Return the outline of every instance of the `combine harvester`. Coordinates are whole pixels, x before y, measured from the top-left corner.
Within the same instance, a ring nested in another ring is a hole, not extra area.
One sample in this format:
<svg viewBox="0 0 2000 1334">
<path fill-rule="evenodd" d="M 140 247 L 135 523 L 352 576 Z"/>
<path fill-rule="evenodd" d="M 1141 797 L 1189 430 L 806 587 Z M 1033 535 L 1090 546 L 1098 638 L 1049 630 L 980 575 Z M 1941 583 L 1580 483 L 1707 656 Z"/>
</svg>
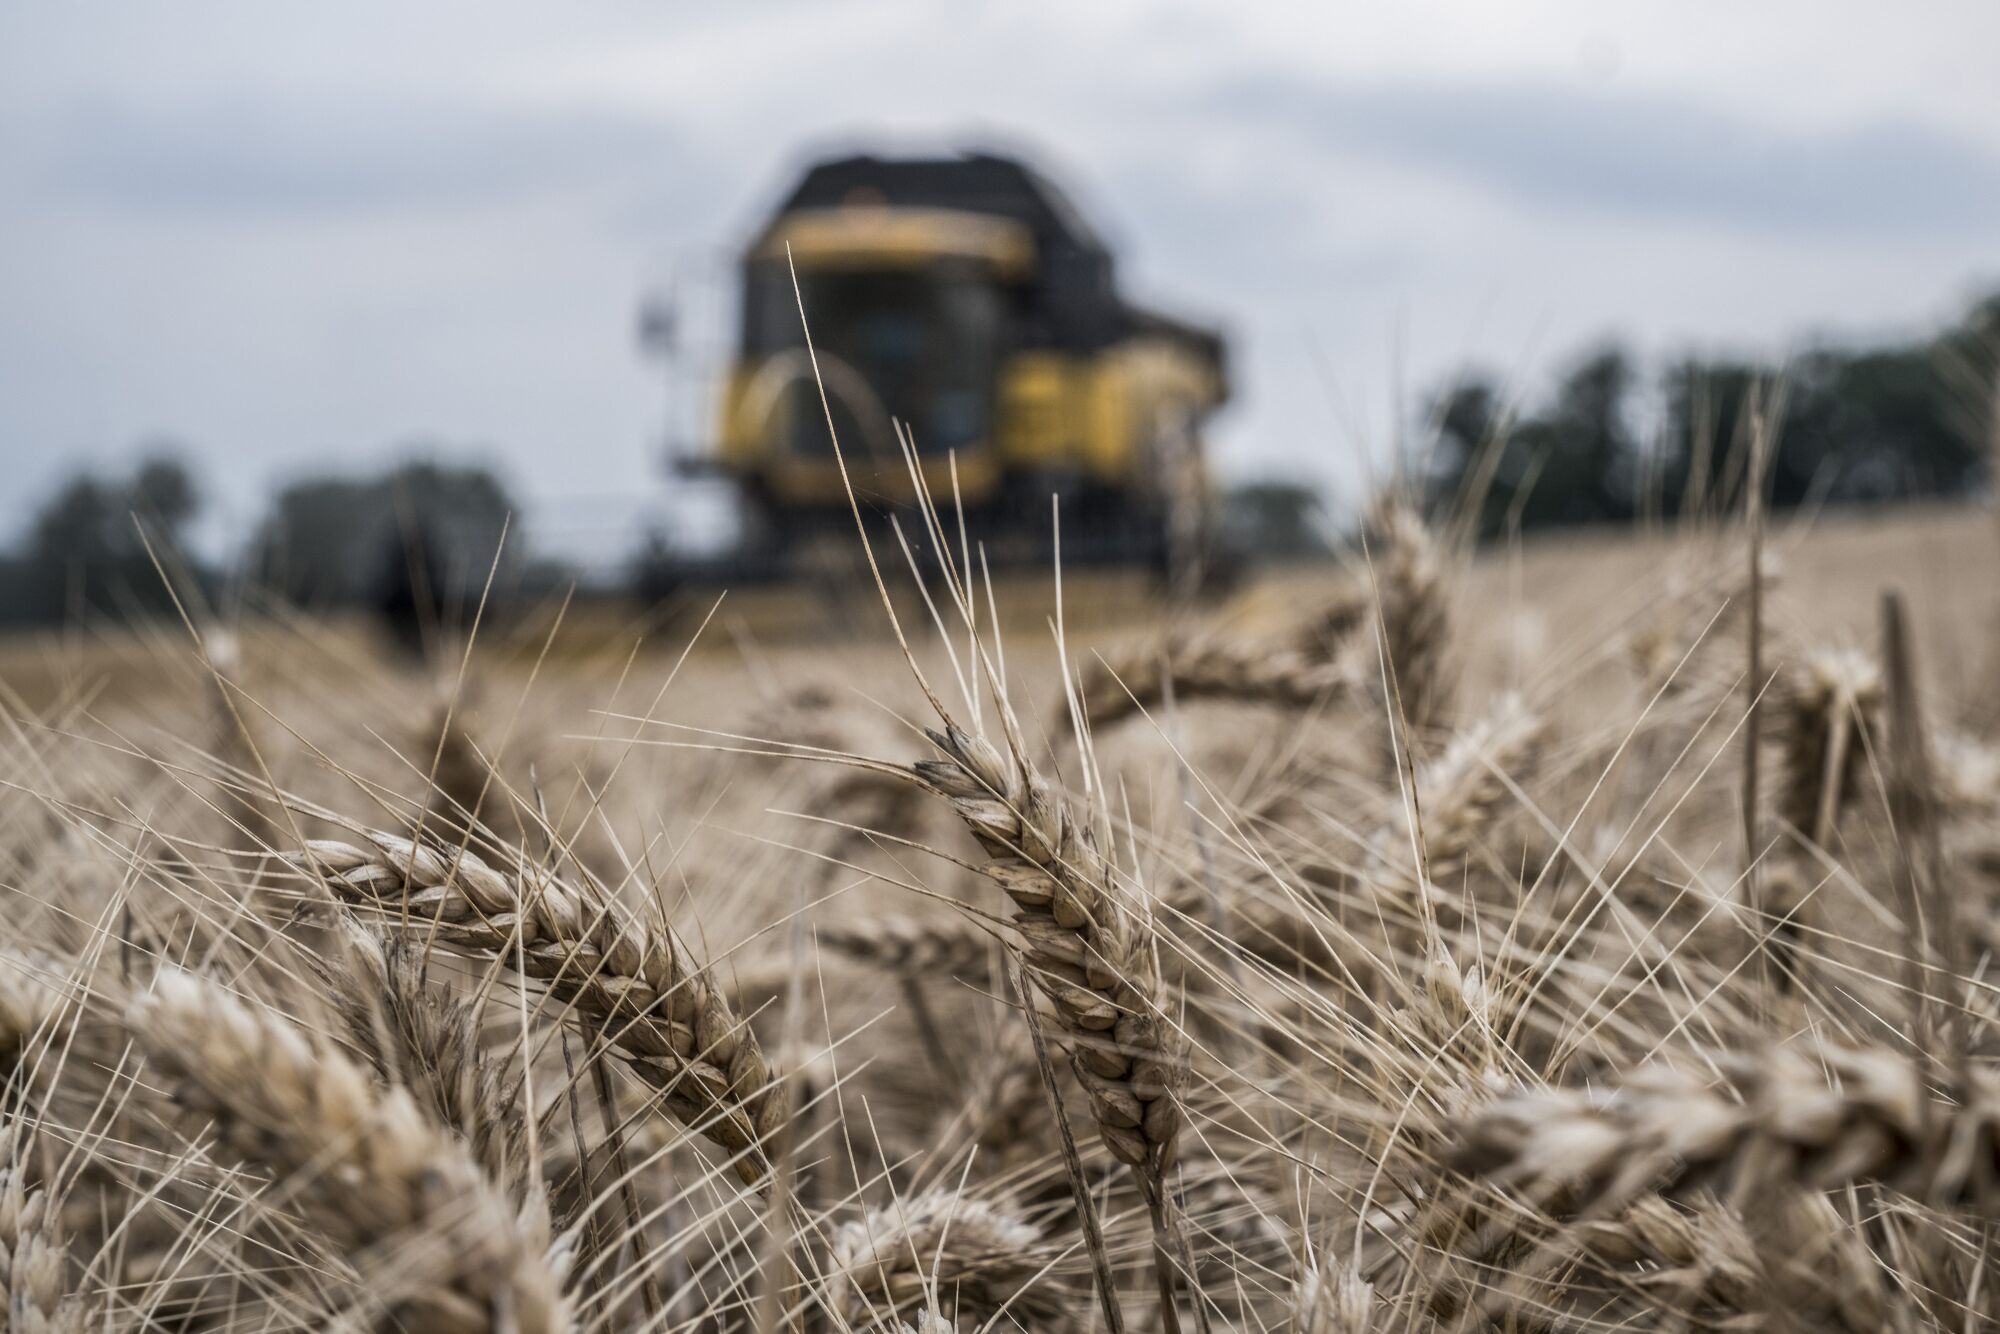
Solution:
<svg viewBox="0 0 2000 1334">
<path fill-rule="evenodd" d="M 924 536 L 897 427 L 908 433 L 923 482 L 943 510 L 962 503 L 966 527 L 997 569 L 1048 563 L 1052 548 L 1050 495 L 1061 497 L 1064 566 L 1142 569 L 1176 592 L 1217 581 L 1217 496 L 1203 459 L 1202 426 L 1228 394 L 1221 334 L 1133 305 L 1118 292 L 1112 254 L 1057 187 L 1019 160 L 970 152 L 943 158 L 844 157 L 812 166 L 739 258 L 740 318 L 730 361 L 721 377 L 718 430 L 673 460 L 679 474 L 727 478 L 740 514 L 737 548 L 710 559 L 660 558 L 655 590 L 802 579 L 856 548 L 853 517 L 827 426 L 828 408 L 863 517 L 882 530 L 894 515 L 913 544 Z M 818 384 L 800 320 L 801 298 L 817 360 Z"/>
</svg>

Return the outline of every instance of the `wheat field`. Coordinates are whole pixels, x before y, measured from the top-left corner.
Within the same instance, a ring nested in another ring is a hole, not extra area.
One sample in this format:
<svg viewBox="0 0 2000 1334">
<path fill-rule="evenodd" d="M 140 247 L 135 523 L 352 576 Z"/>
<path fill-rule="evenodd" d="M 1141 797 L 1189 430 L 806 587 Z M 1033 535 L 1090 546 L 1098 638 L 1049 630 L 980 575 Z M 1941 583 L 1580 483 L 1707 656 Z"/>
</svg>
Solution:
<svg viewBox="0 0 2000 1334">
<path fill-rule="evenodd" d="M 2000 860 L 1995 521 L 1973 508 L 1777 521 L 1755 566 L 1741 522 L 1465 552 L 1386 497 L 1343 564 L 1267 576 L 1223 606 L 1176 612 L 1047 580 L 994 597 L 960 549 L 942 570 L 878 549 L 886 601 L 862 584 L 868 634 L 793 637 L 731 603 L 636 636 L 600 611 L 550 609 L 443 644 L 423 669 L 387 657 L 364 630 L 271 611 L 1 647 L 0 1285 L 8 1330 L 967 1330 L 1294 1331 L 1726 1329 L 1971 1330 L 2000 1324 L 2000 989 L 1992 952 Z"/>
</svg>

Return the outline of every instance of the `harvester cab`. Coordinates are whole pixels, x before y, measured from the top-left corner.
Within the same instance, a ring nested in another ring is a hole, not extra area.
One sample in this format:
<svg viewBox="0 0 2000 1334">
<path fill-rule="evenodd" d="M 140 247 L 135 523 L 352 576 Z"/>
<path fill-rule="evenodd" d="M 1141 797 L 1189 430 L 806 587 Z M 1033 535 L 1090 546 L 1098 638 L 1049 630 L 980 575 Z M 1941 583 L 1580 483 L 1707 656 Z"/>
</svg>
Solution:
<svg viewBox="0 0 2000 1334">
<path fill-rule="evenodd" d="M 1203 423 L 1228 395 L 1221 335 L 1130 304 L 1117 290 L 1112 255 L 1057 188 L 1018 160 L 976 153 L 929 159 L 840 158 L 813 165 L 742 254 L 739 335 L 721 387 L 719 431 L 697 466 L 731 479 L 741 508 L 746 555 L 772 568 L 852 521 L 840 459 L 865 517 L 877 520 L 912 506 L 919 481 L 943 508 L 961 506 L 969 529 L 999 564 L 1048 558 L 1051 492 L 1062 497 L 1064 562 L 1149 563 L 1178 585 L 1199 580 L 1214 538 L 1216 504 L 1201 445 Z M 916 481 L 898 435 L 899 426 L 914 450 Z"/>
</svg>

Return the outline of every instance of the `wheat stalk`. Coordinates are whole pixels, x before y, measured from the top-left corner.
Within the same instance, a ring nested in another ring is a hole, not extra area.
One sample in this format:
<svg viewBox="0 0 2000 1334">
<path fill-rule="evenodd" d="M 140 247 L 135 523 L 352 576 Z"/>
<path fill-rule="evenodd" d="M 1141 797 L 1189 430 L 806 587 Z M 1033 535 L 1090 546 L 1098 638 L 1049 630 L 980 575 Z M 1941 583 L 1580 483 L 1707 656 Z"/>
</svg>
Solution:
<svg viewBox="0 0 2000 1334">
<path fill-rule="evenodd" d="M 672 1113 L 737 1156 L 736 1172 L 747 1185 L 761 1181 L 767 1167 L 759 1144 L 777 1128 L 784 1110 L 754 1034 L 666 925 L 631 913 L 591 880 L 571 880 L 522 869 L 510 877 L 469 852 L 441 853 L 392 834 L 369 831 L 367 846 L 317 840 L 289 858 L 299 870 L 318 873 L 334 893 L 458 949 L 497 960 L 545 983 L 551 993 L 591 1021 L 662 1094 Z"/>
<path fill-rule="evenodd" d="M 1367 1334 L 1374 1326 L 1376 1299 L 1373 1285 L 1363 1279 L 1360 1274 L 1331 1255 L 1324 1255 L 1319 1262 L 1306 1268 L 1298 1284 L 1294 1298 L 1293 1329 L 1297 1334 Z"/>
<path fill-rule="evenodd" d="M 172 1081 L 175 1100 L 218 1129 L 220 1148 L 241 1161 L 270 1169 L 287 1198 L 317 1230 L 360 1261 L 371 1248 L 424 1272 L 398 1276 L 387 1300 L 425 1328 L 478 1330 L 509 1327 L 531 1334 L 568 1328 L 568 1319 L 546 1232 L 509 1206 L 460 1144 L 432 1124 L 405 1089 L 379 1087 L 354 1063 L 271 1013 L 254 1008 L 199 975 L 168 970 L 127 1006 L 126 1024 L 155 1071 Z"/>
</svg>

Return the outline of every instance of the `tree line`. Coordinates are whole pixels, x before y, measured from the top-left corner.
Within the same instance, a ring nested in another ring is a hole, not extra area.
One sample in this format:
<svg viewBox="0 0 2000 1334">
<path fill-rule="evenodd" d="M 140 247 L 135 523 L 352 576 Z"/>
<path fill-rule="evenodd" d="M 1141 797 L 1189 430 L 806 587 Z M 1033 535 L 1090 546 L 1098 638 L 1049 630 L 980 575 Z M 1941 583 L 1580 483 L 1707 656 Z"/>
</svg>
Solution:
<svg viewBox="0 0 2000 1334">
<path fill-rule="evenodd" d="M 209 606 L 243 588 L 258 596 L 316 610 L 361 608 L 397 614 L 401 602 L 461 614 L 475 602 L 490 577 L 505 594 L 519 593 L 524 580 L 548 572 L 527 559 L 524 535 L 508 529 L 518 507 L 498 478 L 485 468 L 416 460 L 369 476 L 311 476 L 281 488 L 242 549 L 219 558 L 202 552 L 192 537 L 204 501 L 192 470 L 173 446 L 156 446 L 128 473 L 84 472 L 68 480 L 39 508 L 14 549 L 0 555 L 0 626 L 53 625 L 85 619 L 146 619 L 174 615 L 191 598 Z"/>
<path fill-rule="evenodd" d="M 1489 375 L 1462 373 L 1429 399 L 1428 447 L 1414 464 L 1434 506 L 1464 515 L 1489 540 L 1517 531 L 1725 511 L 1739 505 L 1751 478 L 1749 442 L 1762 422 L 1764 492 L 1772 508 L 1966 495 L 1990 485 L 2000 364 L 2000 294 L 1933 335 L 1870 345 L 1819 346 L 1786 363 L 1686 357 L 1649 372 L 1616 342 L 1591 348 L 1574 358 L 1542 401 L 1523 411 Z M 176 614 L 176 596 L 214 601 L 241 590 L 309 609 L 362 608 L 408 618 L 414 608 L 462 620 L 491 576 L 502 601 L 558 585 L 566 572 L 530 558 L 517 503 L 494 473 L 480 467 L 419 460 L 366 476 L 309 476 L 280 489 L 240 551 L 205 556 L 191 539 L 204 497 L 178 450 L 162 446 L 125 473 L 82 473 L 68 480 L 40 507 L 13 549 L 0 553 L 0 626 L 51 625 L 87 618 L 134 619 Z M 1269 556 L 1323 551 L 1309 489 L 1266 481 L 1234 487 L 1226 514 L 1242 548 Z M 636 593 L 647 593 L 643 552 L 634 561 Z"/>
<path fill-rule="evenodd" d="M 1996 377 L 2000 377 L 2000 298 L 2000 293 L 1972 306 L 1959 320 L 1932 335 L 1871 345 L 1816 347 L 1784 364 L 1734 359 L 1678 358 L 1648 378 L 1633 357 L 1616 342 L 1577 355 L 1544 400 L 1523 412 L 1509 406 L 1495 379 L 1475 373 L 1461 375 L 1432 397 L 1429 410 L 1435 443 L 1425 464 L 1425 480 L 1436 506 L 1469 506 L 1481 535 L 1724 510 L 1739 503 L 1750 481 L 1751 441 L 1762 424 L 1766 497 L 1773 508 L 1962 496 L 1988 485 L 1994 444 Z"/>
</svg>

